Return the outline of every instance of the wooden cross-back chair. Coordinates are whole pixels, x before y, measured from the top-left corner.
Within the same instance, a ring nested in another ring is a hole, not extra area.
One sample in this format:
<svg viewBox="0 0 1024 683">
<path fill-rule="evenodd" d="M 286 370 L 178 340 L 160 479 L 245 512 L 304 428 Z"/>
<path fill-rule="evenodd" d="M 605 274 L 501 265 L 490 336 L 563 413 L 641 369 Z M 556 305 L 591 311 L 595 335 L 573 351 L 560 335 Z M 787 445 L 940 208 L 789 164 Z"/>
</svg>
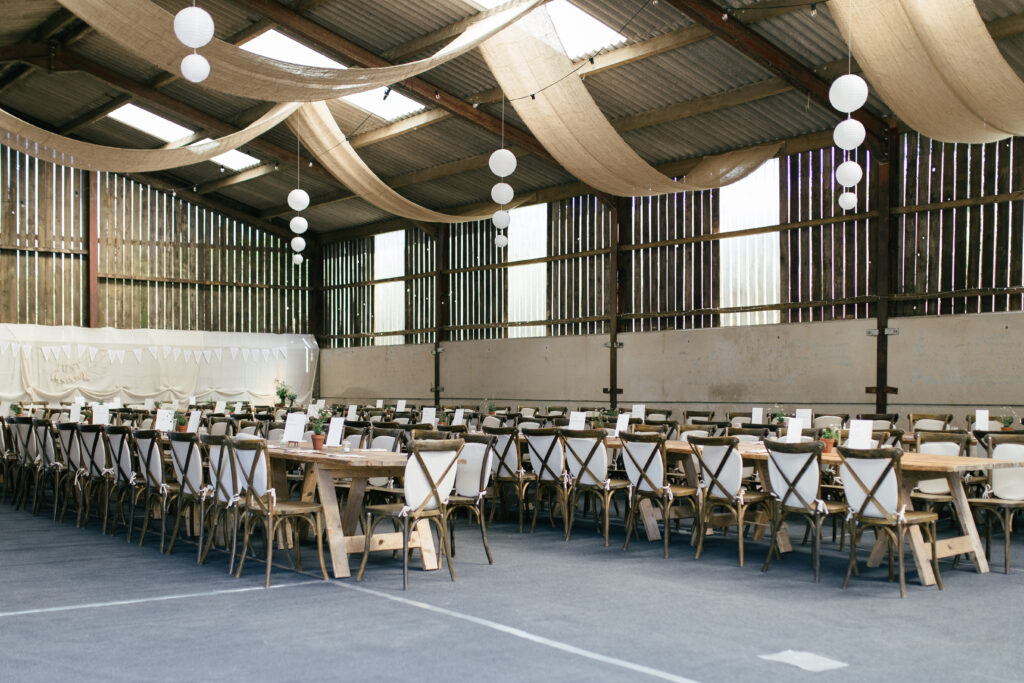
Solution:
<svg viewBox="0 0 1024 683">
<path fill-rule="evenodd" d="M 734 436 L 720 437 L 690 437 L 689 442 L 694 451 L 701 476 L 701 487 L 704 494 L 702 522 L 698 535 L 696 558 L 700 557 L 703 550 L 706 529 L 716 526 L 737 526 L 738 551 L 740 567 L 744 565 L 744 525 L 748 524 L 747 513 L 755 508 L 760 508 L 766 512 L 768 495 L 762 491 L 746 491 L 743 484 L 743 458 L 737 449 L 738 439 Z M 715 510 L 725 510 L 725 518 L 717 520 L 713 517 Z"/>
<path fill-rule="evenodd" d="M 200 564 L 205 563 L 215 540 L 218 526 L 224 529 L 225 545 L 230 545 L 230 553 L 228 573 L 233 574 L 237 547 L 238 529 L 240 518 L 240 509 L 245 505 L 242 496 L 241 477 L 236 470 L 237 464 L 231 452 L 230 436 L 222 435 L 200 435 L 200 442 L 205 448 L 208 458 L 208 469 L 210 484 L 212 488 L 211 507 L 208 517 L 207 541 L 200 555 Z"/>
<path fill-rule="evenodd" d="M 607 437 L 605 430 L 575 430 L 561 429 L 560 434 L 564 447 L 566 466 L 570 479 L 568 495 L 568 521 L 566 533 L 566 541 L 570 538 L 578 500 L 580 495 L 591 497 L 600 503 L 603 517 L 603 534 L 605 546 L 609 545 L 610 506 L 615 493 L 624 492 L 629 488 L 629 481 L 611 478 L 609 471 L 609 456 L 603 440 Z M 594 512 L 595 526 L 597 526 L 597 507 Z"/>
<path fill-rule="evenodd" d="M 115 473 L 113 468 L 108 466 L 108 455 L 102 425 L 79 425 L 78 430 L 83 457 L 88 470 L 85 486 L 83 490 L 85 503 L 81 526 L 87 525 L 90 512 L 94 504 L 101 505 L 106 505 L 108 498 L 108 488 Z M 104 515 L 99 515 L 102 520 Z"/>
<path fill-rule="evenodd" d="M 204 471 L 205 452 L 196 433 L 170 433 L 166 436 L 170 442 L 174 476 L 179 486 L 176 509 L 175 521 L 167 551 L 168 555 L 172 552 L 180 531 L 182 518 L 186 508 L 192 509 L 199 535 L 197 549 L 197 564 L 200 560 L 203 546 L 206 509 L 206 502 L 212 493 L 212 489 L 205 480 Z"/>
<path fill-rule="evenodd" d="M 2 464 L 3 492 L 0 498 L 4 501 L 8 499 L 8 494 L 12 494 L 14 490 L 14 481 L 17 464 L 17 456 L 14 450 L 14 444 L 10 429 L 8 425 L 6 416 L 0 415 L 0 464 Z"/>
<path fill-rule="evenodd" d="M 209 418 L 208 433 L 212 435 L 226 435 L 233 436 L 237 430 L 237 425 L 233 418 L 225 416 L 218 416 Z"/>
<path fill-rule="evenodd" d="M 774 554 L 779 557 L 778 535 L 787 517 L 793 515 L 800 516 L 807 521 L 812 531 L 812 562 L 815 583 L 820 581 L 820 562 L 822 525 L 826 517 L 847 514 L 846 502 L 824 500 L 821 491 L 821 454 L 824 444 L 819 441 L 795 443 L 769 440 L 764 443 L 768 451 L 768 487 L 771 497 L 770 503 L 771 521 L 771 543 L 761 571 L 767 571 Z"/>
<path fill-rule="evenodd" d="M 621 433 L 620 437 L 625 471 L 628 478 L 629 511 L 626 526 L 626 538 L 622 550 L 628 549 L 631 535 L 635 529 L 641 501 L 646 499 L 659 508 L 662 513 L 664 528 L 664 557 L 668 559 L 671 532 L 670 522 L 673 505 L 679 506 L 684 501 L 689 503 L 693 516 L 692 535 L 699 526 L 700 502 L 699 488 L 695 486 L 671 484 L 668 477 L 664 435 L 659 433 Z"/>
<path fill-rule="evenodd" d="M 454 518 L 458 510 L 465 509 L 470 518 L 475 518 L 480 525 L 482 540 L 489 564 L 494 564 L 486 533 L 487 521 L 484 516 L 486 498 L 492 489 L 489 485 L 492 474 L 497 436 L 482 434 L 462 434 L 457 437 L 465 442 L 459 458 L 462 462 L 457 463 L 454 490 L 450 496 L 445 509 L 445 526 L 449 529 L 450 548 L 453 559 L 455 555 L 455 529 Z M 442 441 L 445 434 L 438 432 L 440 436 Z"/>
<path fill-rule="evenodd" d="M 568 538 L 570 521 L 568 504 L 569 492 L 569 480 L 564 451 L 558 428 L 524 429 L 522 433 L 526 440 L 527 446 L 537 483 L 530 532 L 534 532 L 539 508 L 546 492 L 554 494 L 554 498 L 549 508 L 549 519 L 554 527 L 554 511 L 556 507 L 561 507 L 563 518 L 564 536 Z"/>
<path fill-rule="evenodd" d="M 36 445 L 32 430 L 33 417 L 19 416 L 8 419 L 14 444 L 16 478 L 14 497 L 14 503 L 17 510 L 24 507 L 28 500 L 28 494 L 35 479 L 36 465 Z"/>
<path fill-rule="evenodd" d="M 873 430 L 889 430 L 896 427 L 899 417 L 899 413 L 863 413 L 857 415 L 855 419 L 868 420 L 873 421 Z"/>
<path fill-rule="evenodd" d="M 158 511 L 160 520 L 160 537 L 159 552 L 164 553 L 166 530 L 166 521 L 171 503 L 176 501 L 180 490 L 180 484 L 166 479 L 162 456 L 161 433 L 156 430 L 136 430 L 133 439 L 135 453 L 144 486 L 142 493 L 143 519 L 139 542 L 140 546 L 144 543 L 150 520 L 156 518 Z"/>
<path fill-rule="evenodd" d="M 993 522 L 998 521 L 1004 532 L 1004 571 L 1008 574 L 1010 570 L 1011 537 L 1014 515 L 1024 509 L 1024 471 L 1021 467 L 989 470 L 989 480 L 981 497 L 969 499 L 971 508 L 985 511 L 985 523 L 986 557 L 990 556 Z M 1024 433 L 990 433 L 986 438 L 989 457 L 1020 462 L 1024 461 Z"/>
<path fill-rule="evenodd" d="M 902 451 L 897 448 L 886 447 L 867 449 L 855 449 L 839 446 L 835 448 L 841 460 L 840 470 L 844 491 L 849 507 L 850 560 L 842 587 L 847 588 L 851 576 L 857 569 L 856 549 L 863 532 L 869 528 L 886 537 L 889 547 L 889 579 L 893 579 L 893 565 L 892 554 L 894 545 L 898 561 L 900 594 L 902 599 L 906 597 L 904 547 L 905 537 L 911 526 L 920 525 L 930 537 L 932 567 L 938 588 L 943 589 L 935 548 L 935 524 L 938 518 L 934 512 L 907 510 L 905 504 L 901 504 L 899 491 L 902 474 L 901 460 Z"/>
<path fill-rule="evenodd" d="M 966 455 L 970 437 L 964 430 L 948 430 L 946 431 L 916 431 L 915 436 L 915 450 L 919 453 L 953 456 L 962 456 Z M 929 511 L 944 505 L 949 505 L 955 516 L 955 509 L 952 505 L 952 497 L 947 480 L 943 478 L 920 480 L 911 497 L 916 502 L 921 503 L 924 510 Z"/>
<path fill-rule="evenodd" d="M 954 417 L 952 414 L 934 414 L 912 413 L 908 415 L 908 422 L 912 433 L 919 431 L 942 431 L 948 429 Z"/>
<path fill-rule="evenodd" d="M 114 471 L 107 493 L 108 499 L 104 511 L 104 530 L 109 516 L 109 507 L 112 502 L 115 506 L 115 514 L 111 528 L 111 535 L 115 534 L 119 518 L 126 522 L 128 529 L 126 542 L 130 542 L 134 524 L 135 506 L 136 498 L 141 486 L 135 467 L 134 448 L 132 444 L 132 428 L 126 425 L 104 426 L 104 437 L 106 441 L 112 467 Z M 124 514 L 124 507 L 128 507 L 128 515 Z"/>
<path fill-rule="evenodd" d="M 83 456 L 78 431 L 78 423 L 72 422 L 62 422 L 57 425 L 56 431 L 58 442 L 66 467 L 61 471 L 59 485 L 62 501 L 60 517 L 62 523 L 70 501 L 74 500 L 76 508 L 76 527 L 80 522 L 82 508 L 81 487 L 84 483 L 84 478 L 88 476 L 88 471 Z"/>
<path fill-rule="evenodd" d="M 44 485 L 50 483 L 53 493 L 53 519 L 56 519 L 59 501 L 61 472 L 65 467 L 58 445 L 54 436 L 52 423 L 46 419 L 32 419 L 32 434 L 37 455 L 34 475 L 32 509 L 33 514 L 39 514 L 43 503 L 44 493 Z"/>
<path fill-rule="evenodd" d="M 278 497 L 275 489 L 269 485 L 270 467 L 265 441 L 256 439 L 232 438 L 225 441 L 223 446 L 234 460 L 235 473 L 239 478 L 239 485 L 244 494 L 244 538 L 235 577 L 241 577 L 247 552 L 251 549 L 253 528 L 258 524 L 263 525 L 266 560 L 265 587 L 270 588 L 274 541 L 278 529 L 284 524 L 293 530 L 294 565 L 301 572 L 301 533 L 297 521 L 306 524 L 316 540 L 320 567 L 324 580 L 328 580 L 323 550 L 323 508 L 320 503 L 312 501 L 293 501 Z"/>
<path fill-rule="evenodd" d="M 684 410 L 682 423 L 689 424 L 704 423 L 712 421 L 714 419 L 715 411 L 695 410 Z"/>
<path fill-rule="evenodd" d="M 364 550 L 356 580 L 362 580 L 373 542 L 373 533 L 379 523 L 386 519 L 400 525 L 403 539 L 403 590 L 408 588 L 409 535 L 420 520 L 428 520 L 436 526 L 441 550 L 446 557 L 451 579 L 456 580 L 445 525 L 447 502 L 455 483 L 457 462 L 464 445 L 463 439 L 443 440 L 415 441 L 404 471 L 404 502 L 398 503 L 366 506 L 366 533 Z"/>
<path fill-rule="evenodd" d="M 516 495 L 519 523 L 519 532 L 523 533 L 524 516 L 529 485 L 538 481 L 536 472 L 529 472 L 525 470 L 518 439 L 518 430 L 514 427 L 493 427 L 483 426 L 483 434 L 495 437 L 495 456 L 493 460 L 493 475 L 495 498 L 500 497 L 504 516 L 506 508 L 506 500 L 505 491 L 506 487 L 512 487 Z M 497 500 L 492 502 L 489 522 L 492 523 Z"/>
</svg>

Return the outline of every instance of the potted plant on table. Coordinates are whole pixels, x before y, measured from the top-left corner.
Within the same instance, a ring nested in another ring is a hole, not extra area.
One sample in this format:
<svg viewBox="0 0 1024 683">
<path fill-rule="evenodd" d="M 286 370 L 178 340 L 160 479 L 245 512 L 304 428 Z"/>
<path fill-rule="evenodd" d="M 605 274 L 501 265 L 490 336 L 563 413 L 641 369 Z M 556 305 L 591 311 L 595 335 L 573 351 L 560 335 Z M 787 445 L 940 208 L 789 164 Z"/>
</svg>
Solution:
<svg viewBox="0 0 1024 683">
<path fill-rule="evenodd" d="M 322 450 L 326 436 L 324 430 L 328 417 L 327 413 L 321 413 L 314 417 L 309 418 L 308 424 L 313 433 L 311 437 L 314 450 Z"/>
<path fill-rule="evenodd" d="M 177 412 L 175 416 L 175 432 L 186 432 L 188 420 L 183 412 Z"/>
<path fill-rule="evenodd" d="M 23 409 L 20 403 L 16 403 L 11 405 L 10 409 L 12 414 L 17 417 L 21 416 L 23 412 Z"/>
<path fill-rule="evenodd" d="M 290 392 L 286 395 L 289 402 L 288 408 L 291 409 L 294 407 L 294 403 L 297 398 L 297 394 L 294 392 Z"/>
<path fill-rule="evenodd" d="M 1013 424 L 1015 416 L 1007 408 L 1007 411 L 997 419 L 998 419 L 1002 426 L 1001 431 L 1013 431 Z"/>
<path fill-rule="evenodd" d="M 275 379 L 275 393 L 278 398 L 278 406 L 283 407 L 291 392 L 291 391 L 287 384 L 279 379 Z"/>
<path fill-rule="evenodd" d="M 782 408 L 779 404 L 775 404 L 772 408 L 771 415 L 771 420 L 774 424 L 781 425 L 785 424 L 785 418 L 784 413 Z"/>
<path fill-rule="evenodd" d="M 837 428 L 829 427 L 825 427 L 821 434 L 821 439 L 825 446 L 823 452 L 828 453 L 833 451 L 835 444 L 839 437 L 839 433 Z"/>
</svg>

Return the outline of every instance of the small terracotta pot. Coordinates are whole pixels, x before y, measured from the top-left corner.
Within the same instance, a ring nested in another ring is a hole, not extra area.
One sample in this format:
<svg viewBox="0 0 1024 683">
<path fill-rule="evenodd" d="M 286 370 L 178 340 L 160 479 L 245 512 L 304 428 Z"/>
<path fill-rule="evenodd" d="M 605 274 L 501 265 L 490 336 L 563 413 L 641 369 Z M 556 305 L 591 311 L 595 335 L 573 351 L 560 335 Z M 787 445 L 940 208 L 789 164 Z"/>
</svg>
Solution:
<svg viewBox="0 0 1024 683">
<path fill-rule="evenodd" d="M 318 451 L 323 449 L 324 443 L 326 438 L 326 434 L 312 434 L 311 439 L 314 450 Z"/>
<path fill-rule="evenodd" d="M 835 444 L 835 439 L 822 439 L 825 445 L 823 452 L 827 453 L 831 453 L 833 451 Z"/>
<path fill-rule="evenodd" d="M 1001 428 L 1001 431 L 1013 431 L 1014 429 L 1012 426 L 1006 427 L 1005 426 Z"/>
<path fill-rule="evenodd" d="M 175 431 L 178 432 L 182 433 L 186 432 L 187 428 L 187 424 L 185 425 L 176 425 L 175 427 Z"/>
</svg>

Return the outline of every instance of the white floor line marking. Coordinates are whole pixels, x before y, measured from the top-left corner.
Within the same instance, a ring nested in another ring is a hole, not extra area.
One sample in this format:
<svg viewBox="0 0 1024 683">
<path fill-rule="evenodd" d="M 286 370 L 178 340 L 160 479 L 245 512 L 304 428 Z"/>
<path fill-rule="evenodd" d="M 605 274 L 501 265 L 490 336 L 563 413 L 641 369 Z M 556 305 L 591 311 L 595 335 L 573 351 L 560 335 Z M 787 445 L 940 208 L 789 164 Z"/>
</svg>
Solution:
<svg viewBox="0 0 1024 683">
<path fill-rule="evenodd" d="M 843 662 L 809 652 L 792 650 L 785 650 L 778 653 L 758 656 L 762 659 L 788 664 L 812 672 L 822 672 L 849 666 Z"/>
<path fill-rule="evenodd" d="M 195 598 L 208 597 L 220 595 L 285 588 L 316 583 L 324 583 L 322 579 L 303 581 L 293 583 L 273 585 L 268 589 L 263 586 L 255 586 L 185 594 L 162 596 L 76 605 L 61 606 L 6 612 L 0 612 L 0 618 L 37 614 L 70 611 L 86 609 L 110 607 Z"/>
<path fill-rule="evenodd" d="M 676 683 L 697 683 L 696 681 L 650 667 L 605 655 L 537 635 L 523 630 L 486 619 L 363 587 L 344 582 L 333 581 L 331 585 L 372 595 L 465 621 L 548 647 L 642 674 Z"/>
</svg>

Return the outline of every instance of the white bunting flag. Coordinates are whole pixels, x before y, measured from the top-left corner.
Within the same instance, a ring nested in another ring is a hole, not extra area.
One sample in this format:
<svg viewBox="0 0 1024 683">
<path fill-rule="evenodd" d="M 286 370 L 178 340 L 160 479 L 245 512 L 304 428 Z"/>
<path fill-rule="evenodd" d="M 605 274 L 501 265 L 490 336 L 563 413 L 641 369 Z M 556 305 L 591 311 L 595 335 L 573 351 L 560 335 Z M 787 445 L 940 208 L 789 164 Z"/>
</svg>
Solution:
<svg viewBox="0 0 1024 683">
<path fill-rule="evenodd" d="M 69 360 L 71 359 L 71 345 L 61 345 L 61 349 L 66 358 Z"/>
<path fill-rule="evenodd" d="M 1 343 L 0 341 L 0 354 L 6 354 L 7 350 L 10 348 L 10 342 L 6 341 L 2 341 Z"/>
<path fill-rule="evenodd" d="M 270 356 L 270 350 L 266 348 L 264 348 L 260 350 L 264 360 L 265 361 L 269 360 Z"/>
<path fill-rule="evenodd" d="M 111 349 L 107 349 L 106 352 L 108 356 L 109 361 L 112 363 L 114 362 L 116 358 L 116 354 L 115 350 Z"/>
<path fill-rule="evenodd" d="M 192 362 L 193 355 L 193 351 L 190 349 L 185 349 L 184 352 L 184 358 L 186 362 Z"/>
<path fill-rule="evenodd" d="M 163 355 L 165 359 L 169 358 L 171 356 L 172 352 L 172 348 L 168 345 L 164 345 L 163 348 Z"/>
<path fill-rule="evenodd" d="M 245 361 L 249 361 L 250 357 L 250 349 L 246 348 L 243 348 L 242 351 L 243 358 Z"/>
<path fill-rule="evenodd" d="M 275 360 L 280 358 L 280 348 L 276 347 L 272 349 L 273 357 L 274 355 Z"/>
<path fill-rule="evenodd" d="M 119 362 L 123 364 L 125 359 L 126 354 L 125 350 L 118 350 L 114 353 L 117 357 Z"/>
<path fill-rule="evenodd" d="M 282 355 L 285 359 L 287 359 L 288 353 L 287 347 L 281 347 L 281 351 Z"/>
<path fill-rule="evenodd" d="M 83 357 L 86 353 L 87 352 L 87 348 L 86 346 L 82 344 L 78 344 L 77 347 L 77 354 L 79 358 Z"/>
<path fill-rule="evenodd" d="M 88 354 L 90 358 L 90 361 L 95 361 L 97 355 L 99 351 L 98 347 L 90 346 L 88 349 Z"/>
<path fill-rule="evenodd" d="M 42 351 L 44 358 L 44 359 L 48 360 L 50 359 L 52 350 L 51 347 L 45 346 L 42 347 Z"/>
<path fill-rule="evenodd" d="M 136 358 L 137 362 L 141 364 L 142 360 L 143 349 L 139 348 L 136 348 L 132 350 L 134 355 Z"/>
<path fill-rule="evenodd" d="M 211 363 L 212 355 L 212 354 L 211 350 L 207 349 L 203 351 L 203 356 L 208 364 Z"/>
<path fill-rule="evenodd" d="M 231 359 L 236 361 L 239 351 L 240 350 L 236 347 L 231 347 L 230 350 Z"/>
<path fill-rule="evenodd" d="M 149 346 L 148 349 L 154 359 L 158 359 L 158 352 L 159 350 L 157 346 Z"/>
<path fill-rule="evenodd" d="M 172 349 L 172 353 L 174 361 L 176 361 L 181 357 L 182 351 L 179 347 L 175 347 Z"/>
<path fill-rule="evenodd" d="M 214 354 L 218 361 L 218 362 L 222 360 L 222 355 L 223 353 L 221 348 L 217 348 L 213 350 L 213 354 Z"/>
<path fill-rule="evenodd" d="M 11 346 L 12 351 L 15 356 L 18 354 L 21 348 L 21 344 L 19 343 L 12 343 Z"/>
</svg>

